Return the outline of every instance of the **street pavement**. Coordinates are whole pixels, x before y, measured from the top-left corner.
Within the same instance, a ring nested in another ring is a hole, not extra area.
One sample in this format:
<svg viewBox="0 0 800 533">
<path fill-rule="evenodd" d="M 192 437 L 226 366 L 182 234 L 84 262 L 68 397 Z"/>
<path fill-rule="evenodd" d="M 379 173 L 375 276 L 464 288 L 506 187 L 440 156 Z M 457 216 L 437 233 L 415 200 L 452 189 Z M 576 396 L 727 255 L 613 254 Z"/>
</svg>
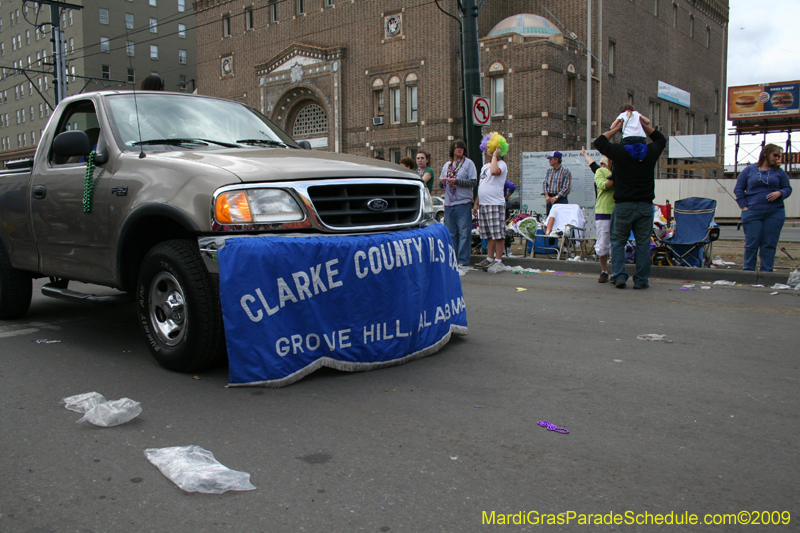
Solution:
<svg viewBox="0 0 800 533">
<path fill-rule="evenodd" d="M 454 339 L 438 353 L 399 367 L 353 374 L 324 369 L 284 389 L 228 388 L 225 368 L 193 376 L 169 372 L 156 365 L 139 336 L 133 306 L 104 309 L 41 297 L 38 281 L 31 310 L 25 319 L 0 323 L 1 451 L 0 532 L 300 532 L 659 531 L 797 531 L 800 410 L 797 322 L 800 315 L 800 291 L 695 283 L 694 290 L 681 290 L 685 281 L 658 276 L 647 291 L 622 290 L 596 282 L 596 273 L 520 274 L 469 271 L 462 279 L 468 311 L 469 336 Z M 258 490 L 212 495 L 183 493 L 144 458 L 147 447 L 202 445 L 227 467 L 248 472 Z M 109 428 L 74 424 L 80 416 L 57 404 L 64 397 L 95 390 L 110 399 L 126 397 L 142 402 L 143 414 L 125 425 Z M 707 513 L 713 520 L 743 512 L 781 521 L 791 514 L 789 526 L 701 525 Z M 651 523 L 589 526 L 577 524 L 581 514 L 599 515 Z M 654 515 L 681 516 L 697 515 L 700 525 L 653 526 Z M 530 524 L 543 514 L 559 515 L 569 524 L 546 526 Z M 497 526 L 501 517 L 527 519 L 527 525 Z M 536 424 L 544 420 L 570 431 L 561 435 Z M 665 335 L 662 341 L 637 340 L 645 334 Z"/>
</svg>

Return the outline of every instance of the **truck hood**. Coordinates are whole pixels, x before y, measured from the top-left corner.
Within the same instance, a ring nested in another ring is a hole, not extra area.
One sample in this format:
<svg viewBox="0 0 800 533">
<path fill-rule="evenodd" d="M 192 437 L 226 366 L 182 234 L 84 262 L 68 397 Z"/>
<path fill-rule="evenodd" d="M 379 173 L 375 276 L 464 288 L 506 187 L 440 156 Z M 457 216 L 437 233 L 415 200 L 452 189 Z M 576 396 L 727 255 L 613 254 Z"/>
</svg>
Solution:
<svg viewBox="0 0 800 533">
<path fill-rule="evenodd" d="M 343 178 L 374 177 L 412 179 L 420 180 L 416 173 L 393 163 L 352 155 L 297 149 L 269 148 L 248 148 L 147 153 L 147 157 L 184 160 L 220 168 L 232 173 L 245 183 L 259 182 L 303 180 L 326 178 Z"/>
</svg>

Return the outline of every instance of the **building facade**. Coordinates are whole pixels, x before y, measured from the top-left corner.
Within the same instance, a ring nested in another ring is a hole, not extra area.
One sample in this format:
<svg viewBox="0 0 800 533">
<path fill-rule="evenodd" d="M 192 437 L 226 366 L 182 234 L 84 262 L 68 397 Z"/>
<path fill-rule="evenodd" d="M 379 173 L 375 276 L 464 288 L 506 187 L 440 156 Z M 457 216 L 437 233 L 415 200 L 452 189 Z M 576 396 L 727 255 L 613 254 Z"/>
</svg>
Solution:
<svg viewBox="0 0 800 533">
<path fill-rule="evenodd" d="M 64 36 L 67 95 L 117 88 L 131 89 L 149 74 L 157 74 L 165 80 L 165 91 L 193 91 L 196 84 L 195 68 L 196 58 L 194 10 L 190 0 L 83 0 L 83 9 L 60 8 L 60 26 Z M 0 149 L 0 157 L 6 160 L 28 156 L 35 148 L 55 103 L 51 6 L 20 0 L 5 0 L 0 6 Z"/>
</svg>

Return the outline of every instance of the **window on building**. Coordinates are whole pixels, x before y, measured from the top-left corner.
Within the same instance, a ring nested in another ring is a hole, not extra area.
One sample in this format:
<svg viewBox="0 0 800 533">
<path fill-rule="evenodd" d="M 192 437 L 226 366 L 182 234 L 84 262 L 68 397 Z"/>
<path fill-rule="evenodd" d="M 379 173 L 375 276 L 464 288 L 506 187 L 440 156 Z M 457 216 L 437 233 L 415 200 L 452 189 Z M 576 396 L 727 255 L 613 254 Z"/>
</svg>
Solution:
<svg viewBox="0 0 800 533">
<path fill-rule="evenodd" d="M 299 15 L 305 14 L 306 10 L 305 0 L 296 0 L 296 13 Z"/>
<path fill-rule="evenodd" d="M 35 118 L 35 110 L 34 106 L 30 106 L 29 110 L 30 114 L 30 119 L 32 122 Z"/>
<path fill-rule="evenodd" d="M 126 52 L 127 56 L 132 57 L 136 56 L 135 55 L 135 43 L 132 41 L 126 41 Z"/>
<path fill-rule="evenodd" d="M 656 102 L 650 102 L 650 111 L 649 118 L 651 119 L 651 123 L 652 127 L 657 128 L 660 126 L 660 104 Z"/>
<path fill-rule="evenodd" d="M 151 60 L 157 60 L 158 58 L 158 45 L 150 45 L 150 56 Z"/>
<path fill-rule="evenodd" d="M 100 48 L 101 52 L 109 52 L 110 48 L 110 41 L 108 37 L 101 37 L 100 40 Z"/>
<path fill-rule="evenodd" d="M 133 29 L 134 27 L 134 15 L 129 13 L 125 13 L 125 27 L 128 29 Z"/>
<path fill-rule="evenodd" d="M 230 19 L 229 15 L 225 15 L 222 19 L 222 29 L 223 37 L 229 37 L 230 35 Z"/>
<path fill-rule="evenodd" d="M 43 118 L 44 116 L 44 104 L 40 103 L 39 106 L 39 118 Z"/>
<path fill-rule="evenodd" d="M 76 70 L 75 66 L 71 66 L 70 69 L 71 74 L 73 83 L 76 79 Z"/>
<path fill-rule="evenodd" d="M 270 7 L 270 22 L 277 22 L 278 20 L 278 5 L 277 0 L 271 0 Z"/>
<path fill-rule="evenodd" d="M 615 75 L 615 41 L 609 41 L 608 48 L 608 53 L 607 66 L 609 75 Z"/>
<path fill-rule="evenodd" d="M 26 38 L 26 45 L 30 45 L 30 30 L 26 30 L 25 34 Z"/>
<path fill-rule="evenodd" d="M 695 115 L 687 112 L 686 115 L 686 129 L 685 134 L 688 135 L 694 135 L 694 129 Z"/>
<path fill-rule="evenodd" d="M 152 33 L 156 33 L 158 32 L 157 28 L 158 20 L 154 18 L 150 18 L 149 21 L 149 31 Z"/>
<path fill-rule="evenodd" d="M 180 12 L 184 12 L 185 10 L 185 0 L 178 0 L 178 11 Z"/>
<path fill-rule="evenodd" d="M 400 123 L 401 119 L 400 110 L 400 88 L 390 88 L 390 120 L 392 124 Z"/>
<path fill-rule="evenodd" d="M 402 151 L 399 149 L 391 149 L 390 152 L 391 156 L 390 160 L 396 164 L 400 164 L 400 160 L 402 157 Z"/>
<path fill-rule="evenodd" d="M 249 8 L 244 10 L 244 17 L 245 31 L 253 30 L 254 26 L 253 9 Z"/>
<path fill-rule="evenodd" d="M 186 38 L 186 25 L 184 24 L 178 24 L 178 37 L 181 38 Z"/>
<path fill-rule="evenodd" d="M 182 64 L 186 64 L 187 62 L 187 52 L 188 51 L 179 49 L 178 54 L 179 63 Z"/>
<path fill-rule="evenodd" d="M 150 6 L 157 7 L 157 0 L 149 0 L 149 4 Z"/>
<path fill-rule="evenodd" d="M 373 81 L 372 86 L 373 112 L 373 116 L 376 117 L 383 116 L 385 107 L 384 104 L 384 83 L 382 79 L 378 78 Z"/>
<path fill-rule="evenodd" d="M 673 109 L 673 116 L 672 133 L 677 134 L 681 132 L 680 123 L 680 109 Z"/>
<path fill-rule="evenodd" d="M 415 85 L 406 86 L 407 119 L 408 122 L 418 122 L 418 87 Z"/>
<path fill-rule="evenodd" d="M 131 68 L 127 68 L 127 81 L 130 83 L 135 83 L 135 69 Z"/>
<path fill-rule="evenodd" d="M 295 138 L 300 137 L 306 137 L 327 134 L 328 130 L 328 124 L 327 117 L 324 110 L 319 105 L 311 103 L 307 105 L 300 110 L 295 120 L 293 127 L 293 135 Z"/>
<path fill-rule="evenodd" d="M 110 67 L 107 65 L 101 65 L 101 70 L 102 74 L 101 75 L 102 79 L 110 79 Z"/>
<path fill-rule="evenodd" d="M 179 87 L 182 92 L 186 90 L 187 80 L 186 75 L 179 75 Z"/>
<path fill-rule="evenodd" d="M 504 102 L 504 76 L 495 76 L 491 78 L 491 97 L 492 115 L 505 115 Z M 572 103 L 569 104 L 571 107 Z M 572 78 L 570 78 L 571 82 Z"/>
<path fill-rule="evenodd" d="M 0 56 L 4 56 L 5 52 L 4 47 L 4 43 L 0 42 Z"/>
<path fill-rule="evenodd" d="M 102 24 L 108 24 L 109 22 L 109 14 L 108 9 L 100 8 L 99 11 L 99 22 Z"/>
<path fill-rule="evenodd" d="M 70 53 L 73 53 L 74 51 L 74 38 L 70 38 L 69 41 L 69 49 Z"/>
<path fill-rule="evenodd" d="M 32 145 L 36 144 L 36 140 L 35 133 L 33 130 L 31 133 L 31 143 Z"/>
</svg>

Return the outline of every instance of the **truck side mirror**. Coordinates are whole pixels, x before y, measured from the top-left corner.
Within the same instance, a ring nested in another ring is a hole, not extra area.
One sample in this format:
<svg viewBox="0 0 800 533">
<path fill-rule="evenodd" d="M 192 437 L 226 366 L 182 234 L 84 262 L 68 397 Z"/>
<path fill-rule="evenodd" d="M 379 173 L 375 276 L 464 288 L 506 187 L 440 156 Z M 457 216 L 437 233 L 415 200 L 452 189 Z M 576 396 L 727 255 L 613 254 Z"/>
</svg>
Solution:
<svg viewBox="0 0 800 533">
<path fill-rule="evenodd" d="M 303 149 L 310 150 L 312 149 L 310 142 L 306 140 L 301 140 L 296 143 Z"/>
<path fill-rule="evenodd" d="M 91 152 L 92 148 L 87 134 L 83 131 L 77 130 L 63 132 L 56 136 L 53 142 L 53 150 L 56 155 L 63 157 L 86 156 Z"/>
</svg>

